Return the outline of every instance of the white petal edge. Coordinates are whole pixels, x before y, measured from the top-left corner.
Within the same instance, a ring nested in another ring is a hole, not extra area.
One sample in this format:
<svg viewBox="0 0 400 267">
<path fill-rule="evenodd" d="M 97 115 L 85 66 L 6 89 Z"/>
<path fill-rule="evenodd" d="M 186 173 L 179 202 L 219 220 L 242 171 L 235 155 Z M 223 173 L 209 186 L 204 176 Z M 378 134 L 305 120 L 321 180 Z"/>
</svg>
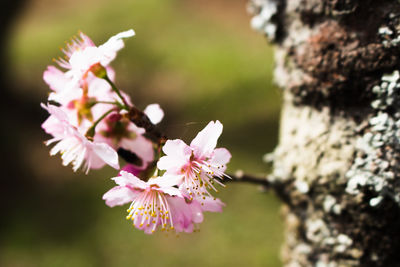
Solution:
<svg viewBox="0 0 400 267">
<path fill-rule="evenodd" d="M 156 104 L 151 104 L 146 107 L 144 111 L 144 112 L 153 124 L 157 124 L 163 119 L 164 115 L 164 113 L 160 106 L 161 105 L 154 103 Z"/>
<path fill-rule="evenodd" d="M 106 163 L 112 167 L 116 169 L 119 169 L 119 165 L 118 156 L 117 152 L 107 144 L 105 143 L 93 143 L 93 147 L 92 148 L 94 153 L 99 157 Z"/>
</svg>

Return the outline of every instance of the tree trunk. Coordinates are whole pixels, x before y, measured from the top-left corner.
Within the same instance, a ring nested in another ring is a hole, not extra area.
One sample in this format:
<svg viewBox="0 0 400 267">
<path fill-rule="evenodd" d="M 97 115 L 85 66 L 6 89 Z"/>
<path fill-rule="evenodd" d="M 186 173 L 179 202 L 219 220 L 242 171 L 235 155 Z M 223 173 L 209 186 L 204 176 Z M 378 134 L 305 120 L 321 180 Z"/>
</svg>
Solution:
<svg viewBox="0 0 400 267">
<path fill-rule="evenodd" d="M 286 202 L 283 209 L 286 223 L 286 235 L 282 255 L 285 266 L 400 266 L 400 74 L 400 1 L 349 0 L 252 0 L 249 6 L 253 13 L 252 26 L 266 34 L 269 39 L 277 44 L 275 78 L 277 83 L 283 90 L 284 99 L 279 144 L 273 154 L 274 171 L 269 178 L 270 182 L 283 185 Z"/>
</svg>

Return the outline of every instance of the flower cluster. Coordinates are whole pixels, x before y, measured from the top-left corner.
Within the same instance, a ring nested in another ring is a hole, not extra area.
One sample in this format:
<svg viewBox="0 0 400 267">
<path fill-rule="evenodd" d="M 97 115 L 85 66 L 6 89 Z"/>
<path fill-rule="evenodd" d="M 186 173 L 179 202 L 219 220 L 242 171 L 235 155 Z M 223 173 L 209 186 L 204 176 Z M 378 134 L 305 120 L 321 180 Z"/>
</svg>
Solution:
<svg viewBox="0 0 400 267">
<path fill-rule="evenodd" d="M 51 89 L 47 105 L 41 105 L 50 115 L 41 127 L 53 138 L 45 142 L 46 145 L 55 144 L 50 151 L 51 156 L 60 153 L 63 165 L 72 165 L 74 171 L 82 168 L 86 173 L 91 169 L 98 169 L 107 164 L 120 171 L 117 177 L 112 178 L 117 185 L 106 193 L 103 198 L 108 206 L 123 205 L 130 202 L 127 219 L 132 220 L 134 226 L 146 233 L 152 233 L 158 229 L 180 232 L 192 232 L 198 223 L 202 223 L 204 211 L 221 212 L 224 204 L 211 195 L 212 191 L 217 191 L 216 184 L 222 185 L 221 181 L 224 176 L 229 177 L 224 173 L 231 156 L 226 148 L 215 148 L 223 127 L 219 121 L 212 121 L 197 135 L 189 145 L 178 139 L 170 140 L 163 138 L 156 140 L 148 138 L 149 131 L 140 120 L 150 123 L 152 128 L 162 120 L 164 113 L 158 104 L 151 104 L 142 112 L 132 112 L 137 110 L 128 95 L 114 85 L 115 74 L 110 64 L 120 49 L 124 47 L 123 39 L 134 36 L 134 31 L 130 30 L 115 35 L 102 45 L 96 46 L 90 38 L 82 33 L 71 41 L 63 51 L 66 57 L 55 60 L 59 67 L 49 66 L 42 76 Z M 120 169 L 119 156 L 127 161 L 126 165 Z"/>
</svg>

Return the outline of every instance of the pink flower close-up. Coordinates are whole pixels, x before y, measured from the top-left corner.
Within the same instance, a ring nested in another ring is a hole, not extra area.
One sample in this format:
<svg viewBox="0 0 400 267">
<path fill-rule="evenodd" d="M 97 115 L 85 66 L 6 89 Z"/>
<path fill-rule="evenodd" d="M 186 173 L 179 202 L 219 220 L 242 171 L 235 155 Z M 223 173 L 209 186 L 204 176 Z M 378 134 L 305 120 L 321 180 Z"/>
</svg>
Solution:
<svg viewBox="0 0 400 267">
<path fill-rule="evenodd" d="M 64 167 L 65 166 L 72 164 L 74 172 L 81 167 L 86 174 L 90 169 L 97 169 L 102 167 L 107 164 L 116 169 L 119 169 L 118 156 L 117 152 L 107 144 L 103 142 L 90 141 L 73 126 L 69 123 L 68 116 L 58 107 L 48 104 L 47 106 L 42 104 L 42 107 L 50 113 L 50 117 L 42 124 L 42 128 L 49 134 L 54 137 L 46 142 L 47 145 L 58 142 L 50 151 L 50 155 L 54 155 L 60 152 Z"/>
<path fill-rule="evenodd" d="M 224 204 L 217 199 L 206 198 L 203 203 L 188 200 L 176 186 L 180 178 L 179 176 L 166 175 L 155 178 L 151 178 L 146 183 L 129 172 L 121 171 L 119 176 L 112 178 L 118 186 L 113 188 L 104 194 L 103 198 L 108 206 L 112 207 L 125 204 L 131 202 L 128 212 L 127 220 L 132 220 L 134 226 L 148 234 L 150 234 L 161 228 L 162 231 L 167 230 L 174 230 L 177 232 L 193 232 L 195 225 L 203 222 L 203 211 L 221 212 Z"/>
<path fill-rule="evenodd" d="M 192 198 L 202 197 L 209 194 L 208 189 L 217 190 L 214 185 L 215 183 L 224 185 L 214 177 L 221 178 L 228 177 L 224 172 L 226 169 L 226 164 L 230 161 L 231 155 L 227 149 L 223 148 L 215 148 L 217 144 L 218 139 L 222 132 L 223 126 L 219 121 L 213 122 L 212 120 L 192 141 L 189 146 L 179 139 L 172 140 L 168 140 L 164 146 L 163 151 L 166 156 L 161 157 L 157 165 L 159 169 L 164 170 L 169 174 L 182 175 L 182 184 L 183 190 L 186 190 Z"/>
<path fill-rule="evenodd" d="M 143 136 L 145 133 L 145 129 L 138 127 L 128 119 L 122 115 L 116 112 L 113 112 L 102 121 L 98 126 L 96 130 L 96 135 L 94 136 L 94 140 L 106 143 L 115 149 L 122 148 L 131 152 L 135 153 L 142 161 L 141 167 L 145 167 L 150 162 L 154 160 L 154 148 L 152 143 L 150 140 Z"/>
<path fill-rule="evenodd" d="M 60 67 L 67 69 L 66 76 L 71 79 L 71 84 L 73 85 L 82 81 L 94 65 L 99 64 L 103 67 L 107 67 L 111 61 L 115 59 L 117 52 L 124 47 L 124 43 L 122 39 L 131 37 L 135 35 L 135 33 L 131 28 L 130 30 L 119 33 L 112 37 L 106 42 L 104 44 L 97 47 L 84 33 L 80 33 L 80 38 L 72 39 L 71 43 L 62 51 L 65 53 L 66 59 L 60 59 L 56 60 Z"/>
</svg>

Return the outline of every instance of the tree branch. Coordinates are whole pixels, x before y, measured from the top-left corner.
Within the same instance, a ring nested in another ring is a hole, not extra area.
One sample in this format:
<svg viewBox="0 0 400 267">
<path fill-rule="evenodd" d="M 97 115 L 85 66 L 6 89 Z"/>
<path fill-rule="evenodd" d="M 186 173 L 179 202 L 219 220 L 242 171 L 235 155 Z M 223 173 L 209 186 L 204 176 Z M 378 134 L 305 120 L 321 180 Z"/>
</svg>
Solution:
<svg viewBox="0 0 400 267">
<path fill-rule="evenodd" d="M 136 126 L 144 128 L 146 131 L 147 136 L 153 141 L 159 145 L 164 143 L 167 139 L 167 137 L 159 130 L 157 126 L 153 124 L 144 112 L 135 107 L 132 107 L 129 112 L 128 114 L 130 119 Z"/>
<path fill-rule="evenodd" d="M 271 187 L 271 183 L 265 178 L 267 177 L 257 177 L 247 174 L 246 174 L 241 171 L 238 171 L 234 174 L 228 174 L 228 175 L 230 178 L 231 179 L 227 178 L 220 179 L 221 181 L 225 183 L 232 182 L 242 182 L 246 183 L 257 184 L 262 186 L 266 188 L 266 189 Z"/>
<path fill-rule="evenodd" d="M 239 170 L 234 174 L 228 174 L 231 179 L 228 178 L 220 179 L 223 183 L 234 182 L 241 182 L 253 184 L 262 186 L 262 189 L 266 191 L 272 189 L 280 200 L 290 206 L 294 205 L 290 202 L 290 198 L 287 191 L 287 185 L 281 182 L 272 182 L 267 179 L 267 177 L 258 177 L 243 173 L 244 172 Z"/>
</svg>

